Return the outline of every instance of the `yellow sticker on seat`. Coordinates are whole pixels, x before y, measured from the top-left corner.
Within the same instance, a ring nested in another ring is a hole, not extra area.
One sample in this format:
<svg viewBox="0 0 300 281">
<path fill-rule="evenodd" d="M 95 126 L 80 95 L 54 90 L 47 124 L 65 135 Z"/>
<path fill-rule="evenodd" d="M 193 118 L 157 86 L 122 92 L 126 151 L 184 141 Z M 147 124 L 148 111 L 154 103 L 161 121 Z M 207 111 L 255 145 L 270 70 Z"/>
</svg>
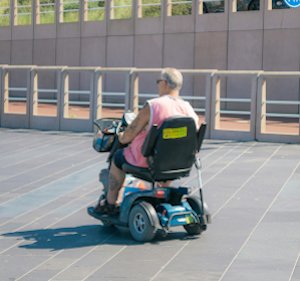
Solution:
<svg viewBox="0 0 300 281">
<path fill-rule="evenodd" d="M 182 138 L 187 136 L 187 127 L 183 127 L 179 128 L 169 128 L 163 129 L 163 139 L 175 139 Z"/>
</svg>

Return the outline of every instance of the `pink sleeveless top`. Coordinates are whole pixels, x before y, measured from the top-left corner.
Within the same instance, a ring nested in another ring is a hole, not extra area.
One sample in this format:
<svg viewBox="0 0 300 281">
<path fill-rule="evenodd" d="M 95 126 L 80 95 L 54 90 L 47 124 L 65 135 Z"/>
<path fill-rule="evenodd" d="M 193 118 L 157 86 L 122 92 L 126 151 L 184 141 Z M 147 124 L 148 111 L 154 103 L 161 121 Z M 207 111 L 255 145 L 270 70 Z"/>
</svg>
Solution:
<svg viewBox="0 0 300 281">
<path fill-rule="evenodd" d="M 142 130 L 134 139 L 129 146 L 124 149 L 124 156 L 127 162 L 132 165 L 145 168 L 148 167 L 147 160 L 142 154 L 141 151 L 142 146 L 153 124 L 157 124 L 159 129 L 165 119 L 175 116 L 189 116 L 194 118 L 197 130 L 199 129 L 198 121 L 199 119 L 189 102 L 174 98 L 168 95 L 164 95 L 164 96 L 147 101 L 150 108 L 150 119 L 149 124 L 146 130 Z"/>
</svg>

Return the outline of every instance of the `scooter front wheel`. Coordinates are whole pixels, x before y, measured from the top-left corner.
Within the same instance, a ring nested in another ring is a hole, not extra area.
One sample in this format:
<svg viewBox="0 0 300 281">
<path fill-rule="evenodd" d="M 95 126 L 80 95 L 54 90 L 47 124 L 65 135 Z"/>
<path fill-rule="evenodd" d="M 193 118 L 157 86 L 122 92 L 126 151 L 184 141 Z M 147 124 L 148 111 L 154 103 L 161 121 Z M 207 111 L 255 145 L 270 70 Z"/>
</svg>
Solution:
<svg viewBox="0 0 300 281">
<path fill-rule="evenodd" d="M 134 239 L 140 242 L 145 242 L 150 241 L 154 238 L 155 234 L 155 229 L 151 224 L 148 215 L 144 209 L 140 204 L 138 204 L 134 206 L 130 212 L 129 217 L 129 229 L 131 234 Z"/>
</svg>

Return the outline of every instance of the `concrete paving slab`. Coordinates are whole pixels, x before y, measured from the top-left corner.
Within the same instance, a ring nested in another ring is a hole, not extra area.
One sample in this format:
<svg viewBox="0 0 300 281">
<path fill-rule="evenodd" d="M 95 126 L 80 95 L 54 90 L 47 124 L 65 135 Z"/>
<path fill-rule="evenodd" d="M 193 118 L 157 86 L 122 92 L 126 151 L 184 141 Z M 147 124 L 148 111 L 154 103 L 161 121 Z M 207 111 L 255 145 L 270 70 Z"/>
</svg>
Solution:
<svg viewBox="0 0 300 281">
<path fill-rule="evenodd" d="M 240 280 L 284 280 L 299 281 L 299 231 L 300 167 L 299 169 L 300 149 L 299 145 L 268 143 L 205 140 L 201 154 L 203 168 L 202 172 L 204 197 L 213 215 L 213 223 L 198 237 L 189 236 L 182 227 L 173 228 L 171 233 L 166 237 L 157 236 L 149 243 L 139 243 L 133 240 L 128 230 L 123 228 L 104 228 L 101 223 L 86 214 L 86 205 L 94 205 L 102 190 L 97 178 L 100 169 L 106 167 L 106 154 L 98 154 L 91 148 L 92 134 L 0 129 L 0 280 L 9 281 L 13 279 L 26 280 L 132 280 Z M 188 178 L 179 179 L 176 183 L 197 186 L 197 174 L 194 168 Z M 16 139 L 22 141 L 18 149 L 14 149 Z M 10 145 L 9 150 L 3 149 L 3 144 Z M 44 154 L 45 144 L 51 150 Z M 23 148 L 28 150 L 17 157 Z M 71 140 L 73 147 L 67 146 Z"/>
</svg>

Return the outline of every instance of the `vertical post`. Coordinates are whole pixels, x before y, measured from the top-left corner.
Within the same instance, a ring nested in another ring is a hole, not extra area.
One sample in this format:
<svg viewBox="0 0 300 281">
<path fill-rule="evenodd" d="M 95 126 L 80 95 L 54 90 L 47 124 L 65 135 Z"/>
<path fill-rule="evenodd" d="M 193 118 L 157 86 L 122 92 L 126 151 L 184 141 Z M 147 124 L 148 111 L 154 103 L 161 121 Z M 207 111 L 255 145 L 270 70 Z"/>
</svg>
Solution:
<svg viewBox="0 0 300 281">
<path fill-rule="evenodd" d="M 133 87 L 133 111 L 137 116 L 139 109 L 138 107 L 139 103 L 139 99 L 138 95 L 139 91 L 139 80 L 138 73 L 135 73 Z"/>
<path fill-rule="evenodd" d="M 272 10 L 272 0 L 267 0 L 268 2 L 268 10 Z"/>
<path fill-rule="evenodd" d="M 14 13 L 13 11 L 14 17 L 14 25 L 17 26 L 18 24 L 18 20 L 17 16 L 18 12 L 18 7 L 17 9 L 18 1 L 16 0 L 14 0 Z"/>
<path fill-rule="evenodd" d="M 56 0 L 59 1 L 59 22 L 62 23 L 64 22 L 64 18 L 63 7 L 64 9 L 63 5 L 63 1 L 65 0 Z"/>
<path fill-rule="evenodd" d="M 39 115 L 38 114 L 38 90 L 37 92 L 38 86 L 38 75 L 37 71 L 35 71 L 33 72 L 32 81 L 33 79 L 32 86 L 33 84 L 32 94 L 33 100 L 32 98 L 33 110 L 33 116 Z"/>
<path fill-rule="evenodd" d="M 208 126 L 206 130 L 206 137 L 209 138 L 210 138 L 211 117 L 211 106 L 212 100 L 211 102 L 212 96 L 211 94 L 212 90 L 212 79 L 214 72 L 213 72 L 206 75 L 206 79 L 205 96 L 205 120 L 208 125 L 206 126 Z"/>
<path fill-rule="evenodd" d="M 59 121 L 59 125 L 60 127 L 61 113 L 61 93 L 60 95 L 61 91 L 61 77 L 63 69 L 59 69 L 61 70 L 57 70 L 56 77 L 57 77 L 56 79 L 57 83 L 56 81 L 57 95 L 56 94 L 57 103 L 57 109 L 56 116 L 58 117 Z"/>
<path fill-rule="evenodd" d="M 213 93 L 213 98 L 212 103 L 215 103 L 211 105 L 215 107 L 214 115 L 215 113 L 214 129 L 220 129 L 220 112 L 221 106 L 220 106 L 221 86 L 221 77 L 217 75 L 213 77 L 213 85 L 215 85 L 215 93 Z"/>
<path fill-rule="evenodd" d="M 96 82 L 97 84 L 95 93 L 96 97 L 96 119 L 98 119 L 102 117 L 102 91 L 103 93 L 102 86 L 102 79 L 103 75 L 100 71 L 96 77 Z"/>
<path fill-rule="evenodd" d="M 127 112 L 129 110 L 130 106 L 129 107 L 130 99 L 130 87 L 131 75 L 131 71 L 127 71 L 129 72 L 126 72 L 125 83 L 125 112 Z"/>
<path fill-rule="evenodd" d="M 63 82 L 64 86 L 63 89 L 63 93 L 62 93 L 64 98 L 63 101 L 64 101 L 63 110 L 63 117 L 65 118 L 69 118 L 69 73 L 67 72 L 65 72 L 65 74 L 63 78 Z"/>
<path fill-rule="evenodd" d="M 172 6 L 171 2 L 173 2 L 171 0 L 167 0 L 167 16 L 172 16 Z"/>
<path fill-rule="evenodd" d="M 237 0 L 232 0 L 232 10 L 233 14 L 235 12 L 237 12 Z"/>
<path fill-rule="evenodd" d="M 36 24 L 40 24 L 40 0 L 36 0 Z"/>
<path fill-rule="evenodd" d="M 3 70 L 4 75 L 3 88 L 3 93 L 4 93 L 3 97 L 4 109 L 4 113 L 9 113 L 9 99 L 8 101 L 9 95 L 9 89 L 8 91 L 9 83 L 9 71 L 6 69 Z"/>
<path fill-rule="evenodd" d="M 260 133 L 266 133 L 266 115 L 265 117 L 266 111 L 266 102 L 265 104 L 266 98 L 266 77 L 259 77 L 259 82 L 258 86 L 261 87 L 261 98 L 260 102 L 261 110 L 260 120 L 261 128 Z"/>
<path fill-rule="evenodd" d="M 142 5 L 142 0 L 138 0 L 137 12 L 137 16 L 138 18 L 142 18 L 142 8 L 141 3 Z"/>
<path fill-rule="evenodd" d="M 89 119 L 93 121 L 94 112 L 94 108 L 93 104 L 94 100 L 94 82 L 95 70 L 93 71 L 89 71 L 90 77 L 90 87 L 89 104 L 89 110 L 90 114 L 89 115 Z M 92 129 L 92 124 L 91 126 L 91 131 Z"/>
<path fill-rule="evenodd" d="M 114 19 L 114 0 L 110 0 L 110 19 Z"/>
<path fill-rule="evenodd" d="M 87 11 L 88 7 L 88 2 L 85 0 L 84 1 L 84 7 L 83 8 L 84 12 L 83 10 L 84 16 L 84 21 L 88 21 L 88 9 Z"/>
<path fill-rule="evenodd" d="M 257 97 L 257 79 L 259 74 L 255 74 L 252 76 L 251 91 L 251 105 L 250 112 L 251 110 L 250 121 L 250 133 L 253 139 L 256 139 L 256 117 L 257 111 L 256 113 Z"/>
<path fill-rule="evenodd" d="M 198 14 L 203 14 L 203 1 L 199 0 L 198 1 Z"/>
</svg>

